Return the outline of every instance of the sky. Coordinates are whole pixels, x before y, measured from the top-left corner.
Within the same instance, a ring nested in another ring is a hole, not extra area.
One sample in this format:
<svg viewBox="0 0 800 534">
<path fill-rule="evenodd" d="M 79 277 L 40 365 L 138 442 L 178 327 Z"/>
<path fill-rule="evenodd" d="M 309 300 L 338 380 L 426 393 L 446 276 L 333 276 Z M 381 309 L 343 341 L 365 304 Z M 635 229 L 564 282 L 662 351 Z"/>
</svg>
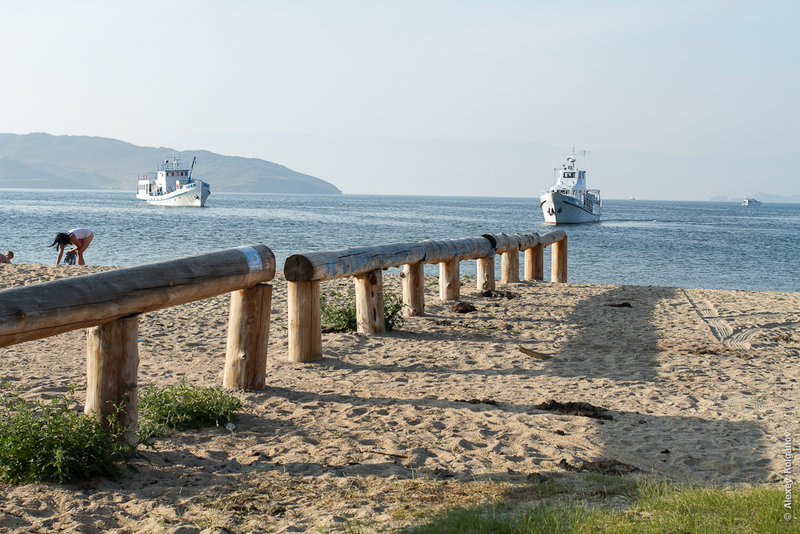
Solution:
<svg viewBox="0 0 800 534">
<path fill-rule="evenodd" d="M 800 194 L 800 183 L 790 172 L 774 174 L 775 164 L 789 171 L 800 154 L 800 2 L 790 1 L 471 1 L 159 1 L 38 1 L 4 3 L 0 20 L 0 45 L 3 74 L 0 89 L 0 133 L 106 136 L 140 145 L 195 149 L 266 159 L 329 181 L 347 193 L 536 196 L 552 182 L 552 170 L 574 146 L 591 151 L 585 163 L 591 187 L 600 187 L 607 198 L 695 199 L 695 195 Z"/>
</svg>

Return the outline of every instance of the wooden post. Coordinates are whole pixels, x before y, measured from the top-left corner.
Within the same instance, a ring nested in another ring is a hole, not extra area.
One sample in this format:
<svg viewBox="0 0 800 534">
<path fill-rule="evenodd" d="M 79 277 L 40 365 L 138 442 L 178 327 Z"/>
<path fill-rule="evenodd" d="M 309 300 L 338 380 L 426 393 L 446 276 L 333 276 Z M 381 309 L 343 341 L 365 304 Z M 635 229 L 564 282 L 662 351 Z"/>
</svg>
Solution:
<svg viewBox="0 0 800 534">
<path fill-rule="evenodd" d="M 138 351 L 138 315 L 120 319 L 87 329 L 87 389 L 85 413 L 98 415 L 104 423 L 112 415 L 116 413 L 114 405 L 125 405 L 120 413 L 120 423 L 129 430 L 130 434 L 134 440 L 138 427 L 138 394 L 137 377 L 139 360 Z"/>
<path fill-rule="evenodd" d="M 402 289 L 404 309 L 403 312 L 406 317 L 424 315 L 424 262 L 416 262 L 409 264 L 403 264 L 402 281 Z"/>
<path fill-rule="evenodd" d="M 367 334 L 385 332 L 382 270 L 376 269 L 367 273 L 355 276 L 356 296 L 356 308 L 357 332 Z"/>
<path fill-rule="evenodd" d="M 553 242 L 551 254 L 551 282 L 562 283 L 567 283 L 567 238 L 566 236 L 561 240 L 554 243 Z"/>
<path fill-rule="evenodd" d="M 537 244 L 525 251 L 525 280 L 530 281 L 539 281 L 543 280 L 543 247 L 541 244 Z"/>
<path fill-rule="evenodd" d="M 477 259 L 477 290 L 481 292 L 495 289 L 495 255 L 492 254 L 488 257 L 482 257 Z"/>
<path fill-rule="evenodd" d="M 442 301 L 457 300 L 460 294 L 460 285 L 459 262 L 459 258 L 454 258 L 440 263 L 440 277 L 439 281 L 440 287 L 440 298 Z"/>
<path fill-rule="evenodd" d="M 288 337 L 289 359 L 295 362 L 310 362 L 322 358 L 321 339 L 320 282 L 315 281 L 307 282 L 287 282 L 288 316 Z"/>
<path fill-rule="evenodd" d="M 501 267 L 501 283 L 504 284 L 516 282 L 519 282 L 519 250 L 515 249 L 506 252 L 502 254 Z"/>
<path fill-rule="evenodd" d="M 228 333 L 225 365 L 223 377 L 223 387 L 230 389 L 240 389 L 259 390 L 265 388 L 272 290 L 272 285 L 262 283 L 247 289 L 231 292 Z"/>
</svg>

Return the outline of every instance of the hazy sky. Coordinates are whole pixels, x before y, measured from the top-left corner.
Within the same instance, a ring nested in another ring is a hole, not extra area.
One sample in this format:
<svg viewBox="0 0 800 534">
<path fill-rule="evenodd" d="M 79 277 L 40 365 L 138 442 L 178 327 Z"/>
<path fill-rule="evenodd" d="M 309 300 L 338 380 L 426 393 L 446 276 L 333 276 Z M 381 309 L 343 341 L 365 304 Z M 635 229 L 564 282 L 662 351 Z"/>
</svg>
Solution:
<svg viewBox="0 0 800 534">
<path fill-rule="evenodd" d="M 3 73 L 0 88 L 0 132 L 108 136 L 141 145 L 198 148 L 268 159 L 326 179 L 350 193 L 435 193 L 490 194 L 485 174 L 470 173 L 455 149 L 442 156 L 424 148 L 429 140 L 481 147 L 463 159 L 473 161 L 484 152 L 493 163 L 490 181 L 516 183 L 540 174 L 546 188 L 557 160 L 538 170 L 539 160 L 499 157 L 511 148 L 538 142 L 564 150 L 574 144 L 601 155 L 634 151 L 680 157 L 708 154 L 716 158 L 796 156 L 800 145 L 800 1 L 492 1 L 154 1 L 31 1 L 4 2 L 0 19 L 0 45 Z M 301 142 L 309 138 L 333 141 L 371 139 L 363 147 L 388 146 L 387 158 L 409 157 L 393 176 L 388 168 L 364 168 L 363 162 L 380 161 L 380 153 L 323 157 L 318 144 Z M 608 176 L 608 188 L 622 196 L 637 176 Z M 797 177 L 786 175 L 771 191 L 800 194 Z M 741 176 L 741 186 L 761 190 L 765 177 Z M 415 176 L 405 190 L 396 184 L 400 173 Z M 714 175 L 720 186 L 730 177 Z M 788 171 L 796 161 L 783 162 Z"/>
</svg>

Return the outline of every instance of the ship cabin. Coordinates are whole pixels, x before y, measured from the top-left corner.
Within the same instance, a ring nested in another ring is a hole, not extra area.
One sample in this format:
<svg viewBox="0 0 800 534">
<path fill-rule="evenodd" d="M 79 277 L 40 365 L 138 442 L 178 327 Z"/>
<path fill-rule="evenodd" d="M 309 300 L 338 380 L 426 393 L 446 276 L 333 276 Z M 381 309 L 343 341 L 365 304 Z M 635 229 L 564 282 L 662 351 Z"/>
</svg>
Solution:
<svg viewBox="0 0 800 534">
<path fill-rule="evenodd" d="M 138 182 L 138 196 L 151 196 L 168 194 L 194 182 L 191 177 L 192 169 L 183 168 L 179 157 L 173 155 L 173 161 L 165 160 L 160 164 L 157 173 L 143 173 Z"/>
<path fill-rule="evenodd" d="M 554 169 L 557 173 L 556 182 L 552 190 L 555 192 L 570 194 L 577 191 L 586 190 L 586 182 L 585 171 L 576 168 L 575 159 L 571 157 L 567 159 L 567 163 L 562 165 L 562 169 Z"/>
</svg>

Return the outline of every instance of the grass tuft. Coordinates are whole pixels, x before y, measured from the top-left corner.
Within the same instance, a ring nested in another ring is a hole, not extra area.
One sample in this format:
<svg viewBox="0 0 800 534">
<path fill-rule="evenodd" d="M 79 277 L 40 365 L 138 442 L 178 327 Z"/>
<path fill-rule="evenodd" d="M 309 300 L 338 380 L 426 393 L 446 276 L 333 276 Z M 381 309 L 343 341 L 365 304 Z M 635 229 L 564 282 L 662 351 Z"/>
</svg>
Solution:
<svg viewBox="0 0 800 534">
<path fill-rule="evenodd" d="M 355 290 L 351 288 L 345 292 L 339 291 L 328 294 L 324 294 L 320 296 L 322 322 L 326 325 L 336 329 L 353 331 L 357 330 L 357 323 Z M 385 291 L 383 297 L 384 309 L 384 324 L 387 331 L 391 331 L 396 327 L 402 326 L 405 320 L 402 315 L 403 305 L 402 299 L 393 293 Z"/>
<path fill-rule="evenodd" d="M 65 483 L 100 476 L 115 478 L 122 474 L 121 465 L 133 468 L 129 462 L 136 454 L 136 444 L 131 442 L 128 431 L 119 422 L 119 417 L 109 417 L 105 426 L 98 418 L 83 414 L 73 385 L 67 394 L 50 400 L 26 400 L 17 392 L 0 383 L 0 483 L 21 484 L 46 482 Z M 236 411 L 241 408 L 241 401 L 236 397 L 217 388 L 181 385 L 158 388 L 152 385 L 139 392 L 139 442 L 149 444 L 152 438 L 162 436 L 168 428 L 180 430 L 227 423 L 233 420 Z"/>
<path fill-rule="evenodd" d="M 136 448 L 126 440 L 126 430 L 117 421 L 105 426 L 96 418 L 82 414 L 74 397 L 74 387 L 64 396 L 47 401 L 23 399 L 18 392 L 1 385 L 0 390 L 0 481 L 13 484 L 22 484 L 46 482 L 64 483 L 99 476 L 117 477 L 122 473 L 118 464 L 129 461 Z"/>
<path fill-rule="evenodd" d="M 184 381 L 179 385 L 159 388 L 153 385 L 140 390 L 138 404 L 140 417 L 139 438 L 146 443 L 150 438 L 163 436 L 167 429 L 182 430 L 223 425 L 234 420 L 235 414 L 241 407 L 241 401 L 235 396 L 216 387 L 187 386 Z"/>
</svg>

